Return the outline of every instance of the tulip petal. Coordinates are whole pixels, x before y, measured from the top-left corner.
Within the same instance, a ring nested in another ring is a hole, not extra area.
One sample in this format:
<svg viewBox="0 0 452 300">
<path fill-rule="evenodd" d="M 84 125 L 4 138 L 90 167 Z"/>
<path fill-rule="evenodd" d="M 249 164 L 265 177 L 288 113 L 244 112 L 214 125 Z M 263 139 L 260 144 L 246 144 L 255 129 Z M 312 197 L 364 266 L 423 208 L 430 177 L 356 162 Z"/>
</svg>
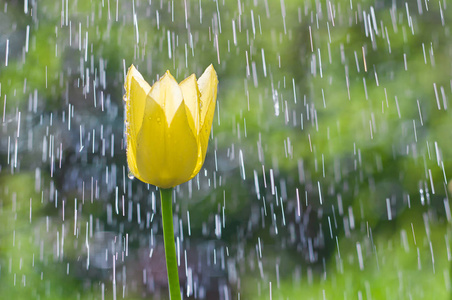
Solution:
<svg viewBox="0 0 452 300">
<path fill-rule="evenodd" d="M 148 95 L 141 129 L 137 137 L 137 164 L 140 176 L 143 181 L 157 186 L 161 188 L 170 188 L 189 180 L 192 173 L 197 163 L 198 149 L 196 137 L 193 133 L 189 125 L 187 114 L 188 110 L 183 102 L 175 112 L 172 118 L 172 122 L 168 125 L 168 119 L 161 104 L 161 98 L 158 103 L 152 96 Z"/>
<path fill-rule="evenodd" d="M 181 90 L 177 82 L 171 74 L 167 71 L 152 87 L 149 96 L 153 98 L 164 110 L 166 119 L 169 125 L 181 105 L 183 99 Z"/>
<path fill-rule="evenodd" d="M 136 140 L 137 134 L 141 128 L 145 105 L 147 95 L 151 89 L 151 87 L 143 78 L 137 69 L 133 65 L 129 68 L 124 87 L 126 92 L 124 98 L 126 105 L 126 123 L 127 145 L 127 158 L 129 169 L 134 175 L 140 179 L 139 176 L 136 164 Z"/>
<path fill-rule="evenodd" d="M 198 156 L 198 160 L 196 168 L 193 173 L 192 177 L 196 176 L 203 164 L 207 150 L 208 142 L 210 133 L 215 110 L 217 91 L 218 80 L 217 75 L 212 65 L 210 65 L 204 72 L 198 80 L 198 87 L 201 94 L 200 99 L 201 100 L 200 107 L 201 110 L 200 115 L 200 121 L 199 142 L 201 146 L 201 152 Z"/>
<path fill-rule="evenodd" d="M 191 116 L 193 120 L 193 125 L 191 124 L 194 133 L 197 137 L 200 129 L 200 91 L 199 93 L 196 77 L 193 73 L 192 75 L 183 80 L 179 85 L 182 92 L 183 97 L 185 104 L 188 109 Z"/>
</svg>

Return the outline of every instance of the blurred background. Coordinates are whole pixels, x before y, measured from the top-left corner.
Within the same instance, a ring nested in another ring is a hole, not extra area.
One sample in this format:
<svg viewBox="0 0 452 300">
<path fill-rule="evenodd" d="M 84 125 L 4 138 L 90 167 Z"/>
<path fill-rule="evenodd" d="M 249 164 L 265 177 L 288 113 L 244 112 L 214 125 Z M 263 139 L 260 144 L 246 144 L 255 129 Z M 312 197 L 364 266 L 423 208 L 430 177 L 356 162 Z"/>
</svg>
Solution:
<svg viewBox="0 0 452 300">
<path fill-rule="evenodd" d="M 205 166 L 195 178 L 175 189 L 174 219 L 181 283 L 186 299 L 451 299 L 451 215 L 450 206 L 452 163 L 452 77 L 451 0 L 430 1 L 367 0 L 170 0 L 36 0 L 0 1 L 0 299 L 168 299 L 158 189 L 129 177 L 125 149 L 123 85 L 128 66 L 134 64 L 150 84 L 168 69 L 179 82 L 194 72 L 199 77 L 211 62 L 219 76 L 217 106 Z"/>
</svg>

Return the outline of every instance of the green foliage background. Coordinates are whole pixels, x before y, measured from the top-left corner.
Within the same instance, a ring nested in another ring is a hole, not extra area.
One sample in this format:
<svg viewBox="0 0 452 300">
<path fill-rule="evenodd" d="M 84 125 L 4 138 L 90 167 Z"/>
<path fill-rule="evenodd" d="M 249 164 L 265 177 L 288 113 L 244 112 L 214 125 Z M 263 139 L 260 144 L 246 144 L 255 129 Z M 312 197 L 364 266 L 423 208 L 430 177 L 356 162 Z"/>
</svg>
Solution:
<svg viewBox="0 0 452 300">
<path fill-rule="evenodd" d="M 90 193 L 89 178 L 98 178 L 100 186 L 114 167 L 120 195 L 145 208 L 152 207 L 153 188 L 136 181 L 129 184 L 124 150 L 122 85 L 127 67 L 133 63 L 150 83 L 169 69 L 179 81 L 194 72 L 199 77 L 206 66 L 213 62 L 220 81 L 216 115 L 206 163 L 197 180 L 178 188 L 176 213 L 186 227 L 190 210 L 193 243 L 215 238 L 215 213 L 226 219 L 220 241 L 230 248 L 229 262 L 240 274 L 228 281 L 232 299 L 285 299 L 449 299 L 451 294 L 450 205 L 452 159 L 451 146 L 452 42 L 450 37 L 451 1 L 417 3 L 397 1 L 130 1 L 29 1 L 29 11 L 24 14 L 24 2 L 0 0 L 0 57 L 5 57 L 9 46 L 8 64 L 0 62 L 0 111 L 2 115 L 0 166 L 0 294 L 7 299 L 100 299 L 101 289 L 112 298 L 111 271 L 87 274 L 77 269 L 83 259 L 84 238 L 71 233 L 75 214 L 82 237 L 90 218 L 100 221 L 101 229 L 130 234 L 131 249 L 146 247 L 149 230 L 116 214 L 110 224 L 106 207 L 114 205 L 115 190 L 107 184 L 94 201 L 81 204 L 80 182 L 87 182 L 86 194 Z M 115 155 L 103 154 L 100 145 L 91 153 L 80 152 L 79 134 L 98 133 L 105 124 L 105 145 L 113 147 Z M 135 284 L 125 290 L 126 299 L 148 297 L 131 262 L 126 264 Z M 54 188 L 67 203 L 65 211 L 53 203 Z M 62 234 L 66 234 L 64 257 L 54 250 Z M 43 148 L 52 138 L 56 155 L 45 157 Z M 314 244 L 315 259 L 309 258 L 308 239 Z M 15 135 L 20 111 L 22 136 Z M 65 129 L 72 108 L 73 129 Z M 376 27 L 369 31 L 375 13 Z"/>
</svg>

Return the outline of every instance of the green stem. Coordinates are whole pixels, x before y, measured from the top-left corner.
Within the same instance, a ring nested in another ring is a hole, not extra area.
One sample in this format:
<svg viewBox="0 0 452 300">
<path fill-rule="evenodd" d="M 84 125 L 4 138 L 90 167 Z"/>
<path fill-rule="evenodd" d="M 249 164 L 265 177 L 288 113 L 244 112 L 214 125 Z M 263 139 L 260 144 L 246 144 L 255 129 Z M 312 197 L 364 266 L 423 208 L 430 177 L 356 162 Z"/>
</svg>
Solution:
<svg viewBox="0 0 452 300">
<path fill-rule="evenodd" d="M 165 256 L 167 268 L 169 289 L 170 297 L 171 300 L 180 300 L 181 298 L 177 261 L 174 237 L 173 223 L 172 204 L 172 188 L 168 189 L 160 189 L 162 214 L 163 232 L 164 238 Z"/>
</svg>

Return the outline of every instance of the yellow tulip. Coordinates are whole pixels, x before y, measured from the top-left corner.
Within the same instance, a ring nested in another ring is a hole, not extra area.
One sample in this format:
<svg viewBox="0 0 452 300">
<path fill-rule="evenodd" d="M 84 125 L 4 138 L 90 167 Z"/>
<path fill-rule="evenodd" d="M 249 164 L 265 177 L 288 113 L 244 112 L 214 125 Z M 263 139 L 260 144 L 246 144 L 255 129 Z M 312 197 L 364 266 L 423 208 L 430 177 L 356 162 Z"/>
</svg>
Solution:
<svg viewBox="0 0 452 300">
<path fill-rule="evenodd" d="M 128 71 L 125 84 L 127 155 L 127 159 L 130 172 L 137 178 L 144 182 L 163 188 L 170 188 L 192 179 L 200 170 L 204 162 L 215 109 L 218 81 L 216 73 L 211 64 L 197 81 L 195 74 L 188 77 L 179 84 L 168 71 L 151 87 L 143 78 L 136 68 L 132 65 Z"/>
</svg>

